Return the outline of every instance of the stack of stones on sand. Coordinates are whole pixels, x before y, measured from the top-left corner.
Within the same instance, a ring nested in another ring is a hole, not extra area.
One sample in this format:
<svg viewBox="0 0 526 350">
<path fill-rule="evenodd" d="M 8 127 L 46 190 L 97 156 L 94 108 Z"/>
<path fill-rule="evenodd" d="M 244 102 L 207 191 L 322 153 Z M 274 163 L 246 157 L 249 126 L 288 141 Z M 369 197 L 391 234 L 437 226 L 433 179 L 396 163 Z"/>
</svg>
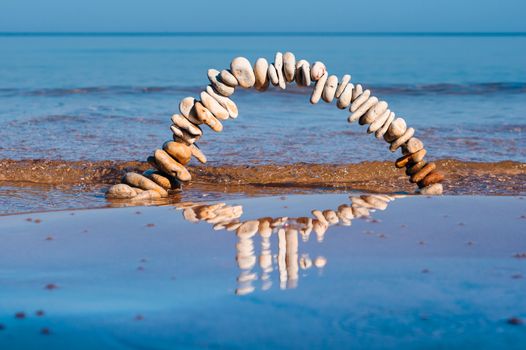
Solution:
<svg viewBox="0 0 526 350">
<path fill-rule="evenodd" d="M 237 88 L 254 88 L 259 91 L 265 91 L 270 84 L 282 89 L 286 89 L 287 84 L 295 82 L 298 86 L 309 87 L 313 82 L 314 88 L 309 101 L 314 105 L 321 99 L 327 103 L 335 101 L 338 109 L 348 109 L 351 113 L 347 121 L 369 126 L 367 132 L 375 135 L 376 139 L 383 139 L 390 144 L 389 150 L 394 153 L 399 147 L 404 155 L 395 162 L 396 166 L 400 168 L 405 167 L 411 182 L 418 184 L 421 194 L 441 194 L 443 175 L 437 171 L 435 163 L 424 161 L 426 151 L 422 142 L 414 136 L 415 130 L 407 126 L 404 119 L 396 116 L 388 107 L 387 103 L 372 95 L 369 89 L 364 89 L 361 84 L 352 84 L 350 75 L 345 75 L 340 79 L 335 75 L 329 75 L 325 65 L 318 61 L 311 64 L 305 60 L 296 60 L 294 54 L 277 52 L 273 63 L 269 63 L 265 58 L 258 58 L 253 66 L 245 57 L 233 58 L 229 69 L 219 70 L 211 69 L 207 73 L 210 84 L 200 94 L 198 99 L 187 97 L 180 101 L 178 113 L 173 115 L 171 129 L 173 136 L 172 140 L 165 142 L 161 149 L 157 149 L 147 160 L 154 167 L 142 174 L 127 173 L 122 184 L 111 187 L 108 192 L 108 197 L 117 198 L 130 198 L 134 200 L 152 200 L 167 196 L 170 190 L 180 189 L 180 184 L 191 180 L 191 176 L 186 167 L 192 156 L 202 163 L 206 163 L 206 158 L 195 143 L 203 136 L 202 126 L 206 126 L 216 132 L 222 132 L 224 121 L 237 118 L 238 114 L 237 106 L 230 98 Z"/>
</svg>

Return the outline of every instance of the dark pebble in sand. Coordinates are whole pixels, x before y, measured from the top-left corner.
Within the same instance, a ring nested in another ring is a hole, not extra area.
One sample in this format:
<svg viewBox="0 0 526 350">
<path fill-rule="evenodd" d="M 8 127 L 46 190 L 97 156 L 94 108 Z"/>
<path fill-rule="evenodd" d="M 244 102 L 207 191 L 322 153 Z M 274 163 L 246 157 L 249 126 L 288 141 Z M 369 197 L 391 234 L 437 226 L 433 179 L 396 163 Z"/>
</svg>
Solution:
<svg viewBox="0 0 526 350">
<path fill-rule="evenodd" d="M 24 312 L 18 312 L 16 313 L 15 314 L 15 318 L 18 319 L 25 319 L 26 315 Z"/>
<path fill-rule="evenodd" d="M 48 241 L 52 241 L 54 238 L 52 236 L 48 236 L 48 238 L 47 236 L 45 240 Z"/>
<path fill-rule="evenodd" d="M 48 283 L 45 287 L 45 289 L 49 290 L 53 290 L 58 288 L 59 287 L 55 284 L 51 283 L 49 285 Z"/>
<path fill-rule="evenodd" d="M 42 222 L 42 220 L 40 219 L 35 219 L 34 222 L 37 223 L 37 224 Z"/>
<path fill-rule="evenodd" d="M 37 317 L 41 317 L 45 315 L 45 312 L 42 310 L 37 310 L 35 313 L 35 314 Z"/>
<path fill-rule="evenodd" d="M 45 327 L 41 329 L 40 332 L 43 335 L 50 335 L 51 333 L 50 329 L 46 327 Z"/>
<path fill-rule="evenodd" d="M 523 320 L 517 317 L 512 317 L 507 320 L 507 322 L 508 324 L 513 325 L 522 325 L 524 323 Z"/>
<path fill-rule="evenodd" d="M 143 214 L 139 211 L 136 211 L 135 214 L 138 215 Z"/>
<path fill-rule="evenodd" d="M 156 224 L 151 223 L 150 223 L 145 226 L 151 228 L 156 226 L 154 225 Z"/>
</svg>

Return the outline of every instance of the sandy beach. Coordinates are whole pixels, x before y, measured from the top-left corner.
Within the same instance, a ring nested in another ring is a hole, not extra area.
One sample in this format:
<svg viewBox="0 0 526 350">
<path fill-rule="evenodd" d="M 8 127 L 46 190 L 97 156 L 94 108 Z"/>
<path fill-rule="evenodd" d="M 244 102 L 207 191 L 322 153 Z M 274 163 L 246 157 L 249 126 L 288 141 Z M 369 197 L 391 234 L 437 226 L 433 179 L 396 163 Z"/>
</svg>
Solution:
<svg viewBox="0 0 526 350">
<path fill-rule="evenodd" d="M 493 348 L 502 346 L 519 349 L 526 338 L 523 323 L 526 317 L 523 293 L 526 287 L 526 206 L 524 197 L 446 196 L 442 197 L 396 196 L 384 210 L 370 210 L 367 216 L 352 219 L 349 225 L 330 225 L 324 233 L 306 232 L 293 224 L 275 227 L 267 239 L 259 232 L 249 237 L 242 237 L 198 218 L 191 218 L 185 210 L 193 206 L 188 202 L 172 205 L 48 212 L 5 216 L 0 219 L 0 342 L 3 348 L 23 348 L 37 345 L 57 349 L 88 349 L 98 347 L 167 349 L 177 347 L 265 348 L 269 346 L 295 348 L 307 343 L 314 348 L 352 346 L 360 348 L 399 348 L 460 347 Z M 240 221 L 306 217 L 312 217 L 311 210 L 334 210 L 351 202 L 348 194 L 321 194 L 257 198 L 226 201 L 224 207 L 241 206 Z M 218 202 L 200 202 L 199 211 Z"/>
</svg>

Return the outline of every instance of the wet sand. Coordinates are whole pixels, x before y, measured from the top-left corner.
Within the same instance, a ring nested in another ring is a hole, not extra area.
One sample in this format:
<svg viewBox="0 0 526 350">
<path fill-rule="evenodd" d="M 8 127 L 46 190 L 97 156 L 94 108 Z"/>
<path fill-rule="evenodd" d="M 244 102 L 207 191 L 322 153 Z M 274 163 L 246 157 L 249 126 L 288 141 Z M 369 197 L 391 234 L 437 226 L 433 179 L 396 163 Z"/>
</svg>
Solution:
<svg viewBox="0 0 526 350">
<path fill-rule="evenodd" d="M 32 213 L 0 217 L 0 349 L 35 346 L 58 349 L 108 347 L 161 349 L 207 347 L 240 348 L 297 347 L 326 348 L 500 348 L 520 349 L 526 338 L 526 302 L 523 296 L 526 286 L 526 198 L 518 196 L 446 196 L 442 197 L 398 196 L 389 201 L 385 210 L 369 210 L 366 216 L 352 219 L 349 225 L 330 225 L 325 232 L 312 230 L 308 235 L 292 218 L 314 217 L 310 210 L 335 210 L 343 204 L 351 205 L 348 193 L 234 199 L 225 202 L 224 207 L 242 207 L 237 220 L 275 220 L 285 216 L 289 218 L 288 225 L 275 227 L 267 241 L 262 233 L 238 237 L 235 232 L 222 229 L 203 213 L 217 201 L 201 201 L 195 206 L 185 203 L 156 206 Z"/>
</svg>

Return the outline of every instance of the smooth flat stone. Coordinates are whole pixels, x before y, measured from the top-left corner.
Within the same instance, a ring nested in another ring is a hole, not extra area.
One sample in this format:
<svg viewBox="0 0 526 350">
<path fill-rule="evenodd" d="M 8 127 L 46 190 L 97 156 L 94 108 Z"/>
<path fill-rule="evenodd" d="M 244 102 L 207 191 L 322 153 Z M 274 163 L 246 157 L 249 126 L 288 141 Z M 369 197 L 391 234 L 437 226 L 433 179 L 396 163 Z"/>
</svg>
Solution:
<svg viewBox="0 0 526 350">
<path fill-rule="evenodd" d="M 160 186 L 167 190 L 177 189 L 181 187 L 180 186 L 174 178 L 173 181 L 168 178 L 165 174 L 153 169 L 151 169 L 144 172 L 143 175 L 147 177 L 153 181 Z"/>
<path fill-rule="evenodd" d="M 389 127 L 395 118 L 395 113 L 391 111 L 387 119 L 382 126 L 382 127 L 375 132 L 375 137 L 378 139 L 382 139 L 387 131 Z"/>
<path fill-rule="evenodd" d="M 419 187 L 423 188 L 429 186 L 433 184 L 442 182 L 443 181 L 445 177 L 444 176 L 441 172 L 436 171 L 432 171 L 422 180 L 418 183 Z"/>
<path fill-rule="evenodd" d="M 220 72 L 220 78 L 221 82 L 229 86 L 234 88 L 238 86 L 239 84 L 236 78 L 232 73 L 230 70 L 227 70 L 225 69 Z"/>
<path fill-rule="evenodd" d="M 310 74 L 311 72 L 311 80 L 313 81 L 317 81 L 323 77 L 323 76 L 327 71 L 325 64 L 319 61 L 316 61 L 311 67 Z"/>
<path fill-rule="evenodd" d="M 194 156 L 199 162 L 203 163 L 203 164 L 207 162 L 207 158 L 206 157 L 202 152 L 197 145 L 193 144 L 189 145 L 189 146 L 191 150 L 192 156 Z"/>
<path fill-rule="evenodd" d="M 185 97 L 180 101 L 179 108 L 179 112 L 191 122 L 196 125 L 198 125 L 202 124 L 202 121 L 198 120 L 197 113 L 194 106 L 196 101 L 196 99 L 192 97 Z"/>
<path fill-rule="evenodd" d="M 152 190 L 157 192 L 163 197 L 168 196 L 168 192 L 163 188 L 151 180 L 144 176 L 133 172 L 129 172 L 124 176 L 123 181 L 129 185 L 140 188 L 144 190 Z"/>
<path fill-rule="evenodd" d="M 311 82 L 310 71 L 310 65 L 308 61 L 304 60 L 299 60 L 296 64 L 296 82 L 298 86 L 310 86 Z"/>
<path fill-rule="evenodd" d="M 206 89 L 207 93 L 211 96 L 224 108 L 228 111 L 229 117 L 234 119 L 237 118 L 238 114 L 238 109 L 236 104 L 229 98 L 221 95 L 216 92 L 211 85 L 208 85 Z"/>
<path fill-rule="evenodd" d="M 221 132 L 223 128 L 222 124 L 215 117 L 202 103 L 198 101 L 194 105 L 196 110 L 198 119 L 203 123 L 207 125 L 213 130 L 217 132 Z"/>
<path fill-rule="evenodd" d="M 328 79 L 328 75 L 326 72 L 321 78 L 317 80 L 310 99 L 310 103 L 314 104 L 318 103 L 321 97 L 325 84 Z"/>
<path fill-rule="evenodd" d="M 106 194 L 106 197 L 110 198 L 119 199 L 126 199 L 134 197 L 138 194 L 137 193 L 133 188 L 126 184 L 117 184 L 110 187 Z"/>
<path fill-rule="evenodd" d="M 395 161 L 395 166 L 398 168 L 402 168 L 408 165 L 417 163 L 424 159 L 426 152 L 425 148 L 420 150 L 414 153 L 407 154 L 399 158 Z"/>
<path fill-rule="evenodd" d="M 400 137 L 391 143 L 390 150 L 392 152 L 394 152 L 411 138 L 414 134 L 415 130 L 412 128 L 408 128 L 404 134 Z"/>
<path fill-rule="evenodd" d="M 407 164 L 406 175 L 410 176 L 415 174 L 423 168 L 427 163 L 426 161 L 422 160 L 413 164 Z"/>
<path fill-rule="evenodd" d="M 358 97 L 362 95 L 363 91 L 363 88 L 361 84 L 357 84 L 354 89 L 353 92 L 352 101 L 350 102 L 354 102 Z"/>
<path fill-rule="evenodd" d="M 284 75 L 286 82 L 290 82 L 294 81 L 296 70 L 296 59 L 294 54 L 290 52 L 286 52 L 283 56 L 283 69 Z"/>
<path fill-rule="evenodd" d="M 388 106 L 387 102 L 383 101 L 380 101 L 372 107 L 364 114 L 362 118 L 360 118 L 360 125 L 370 124 L 373 122 L 381 115 L 387 110 Z"/>
<path fill-rule="evenodd" d="M 237 228 L 236 233 L 238 237 L 246 238 L 250 238 L 254 236 L 257 233 L 259 225 L 259 221 L 255 220 L 250 220 L 252 221 L 248 221 L 244 222 Z"/>
<path fill-rule="evenodd" d="M 354 112 L 358 110 L 369 98 L 371 94 L 371 92 L 370 90 L 366 90 L 362 92 L 362 94 L 352 101 L 352 106 L 351 104 L 350 112 Z"/>
<path fill-rule="evenodd" d="M 431 162 L 427 164 L 415 174 L 411 176 L 410 180 L 412 183 L 416 183 L 421 181 L 430 173 L 434 170 L 436 169 L 436 164 L 433 162 Z"/>
<path fill-rule="evenodd" d="M 415 137 L 412 137 L 412 138 L 408 140 L 405 146 L 405 149 L 410 153 L 414 153 L 419 151 L 423 149 L 425 147 L 424 146 L 423 142 L 419 139 Z"/>
<path fill-rule="evenodd" d="M 254 66 L 255 82 L 255 88 L 260 91 L 263 91 L 267 89 L 269 85 L 268 70 L 268 65 L 269 67 L 268 61 L 264 58 L 258 58 Z"/>
<path fill-rule="evenodd" d="M 337 103 L 337 107 L 340 109 L 345 109 L 350 106 L 354 87 L 353 84 L 347 84 L 343 91 L 339 97 Z"/>
<path fill-rule="evenodd" d="M 220 74 L 220 72 L 214 69 L 209 69 L 207 75 L 209 80 L 211 84 L 216 90 L 219 93 L 224 96 L 231 96 L 234 92 L 235 91 L 234 87 L 229 86 L 225 84 L 221 81 Z"/>
<path fill-rule="evenodd" d="M 162 197 L 157 191 L 151 190 L 147 190 L 140 193 L 136 196 L 131 199 L 131 200 L 135 202 L 144 201 L 148 201 L 161 199 Z"/>
<path fill-rule="evenodd" d="M 277 52 L 275 56 L 274 66 L 276 70 L 278 77 L 278 84 L 281 89 L 286 89 L 286 83 L 285 78 L 283 72 L 283 55 L 281 52 Z"/>
<path fill-rule="evenodd" d="M 403 135 L 406 131 L 407 130 L 407 126 L 405 120 L 402 118 L 396 118 L 391 124 L 388 129 L 384 136 L 384 138 L 387 142 L 391 142 Z"/>
<path fill-rule="evenodd" d="M 220 103 L 205 91 L 202 91 L 200 94 L 201 102 L 216 118 L 221 120 L 225 120 L 229 118 L 229 114 L 227 110 L 223 107 L 222 107 Z"/>
<path fill-rule="evenodd" d="M 345 74 L 342 78 L 336 90 L 335 94 L 335 98 L 339 98 L 350 81 L 351 79 L 351 75 L 347 74 Z"/>
<path fill-rule="evenodd" d="M 154 157 L 159 170 L 184 182 L 191 180 L 191 176 L 187 169 L 181 164 L 172 158 L 168 153 L 163 150 L 157 149 L 154 153 Z"/>
<path fill-rule="evenodd" d="M 382 127 L 382 126 L 387 120 L 391 114 L 391 113 L 390 109 L 387 109 L 370 124 L 367 132 L 370 134 L 375 132 Z"/>
<path fill-rule="evenodd" d="M 171 125 L 170 128 L 174 136 L 184 140 L 186 142 L 191 144 L 192 143 L 196 142 L 199 138 L 201 136 L 197 136 L 189 134 L 186 130 L 180 128 L 175 125 Z"/>
<path fill-rule="evenodd" d="M 269 79 L 273 86 L 277 86 L 279 83 L 279 79 L 277 71 L 274 65 L 272 64 L 270 64 L 268 68 L 268 75 Z"/>
<path fill-rule="evenodd" d="M 378 99 L 376 97 L 372 96 L 364 103 L 353 113 L 348 117 L 348 121 L 351 123 L 359 119 L 363 115 L 373 106 L 377 103 L 378 103 Z"/>
<path fill-rule="evenodd" d="M 232 73 L 237 80 L 240 86 L 244 88 L 251 88 L 255 83 L 255 77 L 253 69 L 251 64 L 249 60 L 243 57 L 235 57 L 231 62 L 230 68 Z"/>
<path fill-rule="evenodd" d="M 338 78 L 336 75 L 333 75 L 329 76 L 324 86 L 322 93 L 322 98 L 325 102 L 330 103 L 333 101 L 337 87 L 338 82 Z"/>
<path fill-rule="evenodd" d="M 437 183 L 420 189 L 420 193 L 423 195 L 441 195 L 443 192 L 443 187 L 441 183 Z"/>
<path fill-rule="evenodd" d="M 176 114 L 172 115 L 171 120 L 173 124 L 182 129 L 187 131 L 190 134 L 196 136 L 200 136 L 202 135 L 202 131 L 200 127 L 192 123 L 186 118 L 183 116 L 179 114 Z"/>
<path fill-rule="evenodd" d="M 163 144 L 163 150 L 176 160 L 183 165 L 188 164 L 191 158 L 192 154 L 190 147 L 182 143 L 177 142 L 173 141 L 168 141 Z"/>
</svg>

